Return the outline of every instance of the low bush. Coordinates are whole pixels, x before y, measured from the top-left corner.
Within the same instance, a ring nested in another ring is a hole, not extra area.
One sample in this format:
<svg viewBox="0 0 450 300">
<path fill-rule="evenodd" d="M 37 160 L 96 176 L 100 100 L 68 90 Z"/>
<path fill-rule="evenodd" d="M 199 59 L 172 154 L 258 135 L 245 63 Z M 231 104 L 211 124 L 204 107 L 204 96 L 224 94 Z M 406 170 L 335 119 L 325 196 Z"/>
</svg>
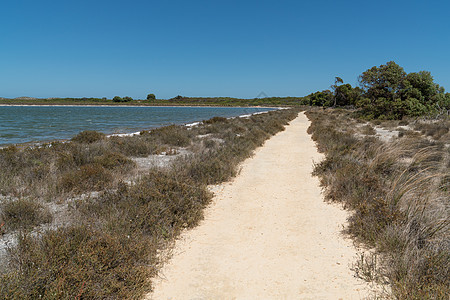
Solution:
<svg viewBox="0 0 450 300">
<path fill-rule="evenodd" d="M 13 200 L 7 200 L 0 204 L 0 218 L 5 227 L 4 230 L 29 229 L 35 226 L 42 224 L 51 222 L 52 218 L 50 211 L 41 204 L 37 202 L 26 199 L 17 199 Z"/>
<path fill-rule="evenodd" d="M 97 142 L 105 138 L 105 134 L 104 134 L 100 132 L 87 130 L 88 131 L 82 131 L 70 140 L 81 143 L 92 143 Z"/>
<path fill-rule="evenodd" d="M 421 133 L 431 137 L 435 140 L 439 140 L 445 135 L 449 133 L 450 129 L 450 121 L 430 122 L 431 123 L 421 122 L 419 121 L 414 124 L 414 129 L 420 131 Z"/>
<path fill-rule="evenodd" d="M 221 117 L 213 117 L 213 118 L 206 120 L 205 120 L 201 123 L 206 124 L 212 124 L 220 122 L 222 123 L 226 123 L 228 121 L 227 118 Z"/>
<path fill-rule="evenodd" d="M 113 170 L 115 169 L 119 169 L 119 171 L 124 172 L 128 172 L 135 164 L 134 162 L 125 156 L 119 153 L 107 153 L 100 156 L 95 157 L 93 160 L 94 163 L 98 164 L 107 169 Z"/>
<path fill-rule="evenodd" d="M 154 129 L 148 132 L 149 135 L 159 143 L 171 146 L 185 147 L 189 145 L 191 136 L 188 130 L 185 126 L 170 125 L 163 127 Z"/>
<path fill-rule="evenodd" d="M 85 191 L 93 191 L 102 189 L 111 185 L 112 183 L 113 177 L 111 173 L 101 165 L 98 163 L 94 163 L 88 164 L 82 166 L 78 169 L 64 173 L 62 176 L 59 183 L 59 187 L 62 191 L 67 192 L 72 192 L 81 193 Z"/>
</svg>

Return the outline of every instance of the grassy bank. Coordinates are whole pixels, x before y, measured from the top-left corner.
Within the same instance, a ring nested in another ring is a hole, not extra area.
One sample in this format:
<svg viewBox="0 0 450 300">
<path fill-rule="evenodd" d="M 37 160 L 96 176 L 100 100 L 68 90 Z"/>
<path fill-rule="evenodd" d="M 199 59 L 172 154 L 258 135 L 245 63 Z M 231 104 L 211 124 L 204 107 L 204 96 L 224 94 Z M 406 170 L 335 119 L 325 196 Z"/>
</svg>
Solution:
<svg viewBox="0 0 450 300">
<path fill-rule="evenodd" d="M 358 241 L 372 249 L 361 256 L 354 268 L 358 275 L 367 280 L 376 282 L 382 285 L 389 284 L 386 295 L 399 299 L 448 299 L 450 283 L 449 265 L 450 257 L 449 210 L 450 172 L 449 150 L 450 140 L 449 128 L 450 123 L 449 119 L 433 120 L 373 121 L 369 123 L 352 117 L 352 113 L 346 110 L 311 110 L 307 114 L 312 123 L 308 130 L 317 143 L 319 150 L 325 153 L 326 159 L 315 166 L 314 174 L 319 176 L 327 200 L 341 203 L 352 212 L 346 231 Z"/>
<path fill-rule="evenodd" d="M 7 148 L 0 150 L 0 168 L 5 171 L 0 174 L 1 211 L 1 235 L 12 237 L 6 257 L 6 264 L 0 276 L 0 297 L 4 299 L 89 299 L 93 298 L 136 299 L 151 289 L 150 278 L 154 276 L 164 258 L 157 255 L 159 250 L 166 249 L 183 229 L 195 226 L 202 217 L 202 211 L 212 197 L 206 185 L 221 183 L 236 175 L 239 163 L 248 157 L 272 135 L 284 129 L 285 125 L 297 115 L 298 111 L 290 109 L 271 112 L 246 118 L 213 118 L 191 128 L 180 126 L 170 126 L 142 133 L 138 136 L 108 138 L 96 132 L 82 132 L 67 143 L 51 143 L 38 148 Z M 165 167 L 141 167 L 138 162 L 150 158 L 171 158 Z"/>
</svg>

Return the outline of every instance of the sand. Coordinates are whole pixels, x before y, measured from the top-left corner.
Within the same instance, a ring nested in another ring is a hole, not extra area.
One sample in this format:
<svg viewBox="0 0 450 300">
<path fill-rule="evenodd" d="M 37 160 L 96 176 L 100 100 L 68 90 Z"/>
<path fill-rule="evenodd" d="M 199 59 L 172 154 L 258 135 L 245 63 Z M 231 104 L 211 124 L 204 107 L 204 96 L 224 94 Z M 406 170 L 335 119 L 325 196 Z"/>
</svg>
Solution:
<svg viewBox="0 0 450 300">
<path fill-rule="evenodd" d="M 314 162 L 318 162 L 324 157 L 316 151 L 315 145 L 306 132 L 309 122 L 304 114 L 300 114 L 285 130 L 268 140 L 263 147 L 257 149 L 254 156 L 243 163 L 241 173 L 233 181 L 220 186 L 211 205 L 205 210 L 205 220 L 197 227 L 184 233 L 175 245 L 172 258 L 161 270 L 158 278 L 154 279 L 154 292 L 145 299 L 360 299 L 367 295 L 367 285 L 354 277 L 350 267 L 356 258 L 356 250 L 350 240 L 344 238 L 340 232 L 348 214 L 338 206 L 324 203 L 317 178 L 311 176 Z"/>
</svg>

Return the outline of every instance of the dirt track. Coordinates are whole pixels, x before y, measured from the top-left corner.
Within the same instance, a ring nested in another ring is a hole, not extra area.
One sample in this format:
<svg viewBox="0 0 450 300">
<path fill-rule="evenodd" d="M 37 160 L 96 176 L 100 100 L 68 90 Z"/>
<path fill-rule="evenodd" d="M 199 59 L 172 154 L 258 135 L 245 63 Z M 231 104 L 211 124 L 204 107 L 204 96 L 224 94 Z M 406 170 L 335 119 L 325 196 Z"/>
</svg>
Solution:
<svg viewBox="0 0 450 300">
<path fill-rule="evenodd" d="M 337 206 L 323 203 L 317 178 L 311 176 L 313 161 L 317 162 L 322 158 L 306 131 L 309 122 L 304 114 L 300 114 L 285 130 L 268 140 L 264 146 L 257 150 L 254 157 L 244 162 L 241 174 L 231 182 L 223 185 L 218 189 L 212 205 L 205 211 L 205 220 L 196 228 L 185 233 L 176 244 L 173 259 L 161 270 L 160 277 L 155 280 L 155 293 L 147 295 L 147 299 L 359 299 L 366 295 L 365 284 L 354 278 L 349 266 L 355 258 L 356 252 L 350 240 L 345 240 L 340 233 L 347 214 Z"/>
</svg>

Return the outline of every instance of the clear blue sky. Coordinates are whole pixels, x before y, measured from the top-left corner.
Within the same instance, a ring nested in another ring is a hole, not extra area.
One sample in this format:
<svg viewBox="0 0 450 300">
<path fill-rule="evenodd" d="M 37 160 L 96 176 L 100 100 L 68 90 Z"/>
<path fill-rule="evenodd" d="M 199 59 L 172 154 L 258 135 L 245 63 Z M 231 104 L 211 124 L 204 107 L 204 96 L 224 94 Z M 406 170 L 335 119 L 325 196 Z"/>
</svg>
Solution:
<svg viewBox="0 0 450 300">
<path fill-rule="evenodd" d="M 178 95 L 191 96 L 226 96 L 252 98 L 263 91 L 270 96 L 301 96 L 330 87 L 336 75 L 353 85 L 357 84 L 357 76 L 370 67 L 393 60 L 410 72 L 429 70 L 438 83 L 450 91 L 450 1 L 395 1 L 335 1 L 272 1 L 262 0 L 256 1 L 174 0 L 170 1 L 118 0 L 2 0 L 0 4 L 0 97 L 32 96 L 37 97 L 112 97 L 116 95 L 143 98 L 151 92 L 164 99 Z"/>
</svg>

